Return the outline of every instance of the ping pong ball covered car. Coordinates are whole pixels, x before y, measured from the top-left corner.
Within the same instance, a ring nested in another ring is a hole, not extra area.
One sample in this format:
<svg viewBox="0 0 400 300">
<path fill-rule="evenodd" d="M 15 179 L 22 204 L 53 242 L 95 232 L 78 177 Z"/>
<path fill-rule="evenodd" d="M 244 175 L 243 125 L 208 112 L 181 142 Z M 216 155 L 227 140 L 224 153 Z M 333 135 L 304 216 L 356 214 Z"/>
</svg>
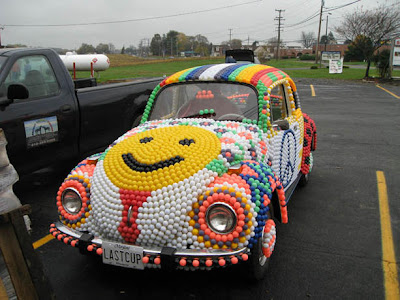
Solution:
<svg viewBox="0 0 400 300">
<path fill-rule="evenodd" d="M 186 69 L 167 78 L 158 85 L 150 96 L 140 125 L 120 137 L 103 152 L 85 159 L 74 168 L 62 184 L 57 195 L 59 221 L 51 225 L 50 231 L 59 240 L 84 252 L 92 252 L 102 256 L 103 263 L 136 269 L 153 268 L 204 269 L 245 263 L 253 277 L 261 278 L 265 272 L 276 241 L 276 221 L 288 223 L 287 202 L 298 183 L 306 184 L 313 165 L 312 151 L 316 148 L 316 128 L 313 120 L 301 111 L 295 84 L 287 74 L 273 67 L 256 64 L 217 64 Z"/>
</svg>

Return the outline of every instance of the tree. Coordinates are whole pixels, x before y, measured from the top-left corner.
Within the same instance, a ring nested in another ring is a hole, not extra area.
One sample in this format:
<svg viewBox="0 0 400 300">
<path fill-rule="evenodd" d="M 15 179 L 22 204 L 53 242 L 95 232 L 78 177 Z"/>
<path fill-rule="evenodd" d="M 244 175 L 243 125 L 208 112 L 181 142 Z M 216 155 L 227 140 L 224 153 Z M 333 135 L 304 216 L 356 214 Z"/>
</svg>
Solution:
<svg viewBox="0 0 400 300">
<path fill-rule="evenodd" d="M 108 44 L 109 48 L 109 52 L 107 53 L 115 53 L 116 49 L 114 45 L 111 43 Z"/>
<path fill-rule="evenodd" d="M 172 56 L 177 54 L 177 50 L 178 46 L 177 43 L 178 39 L 177 39 L 179 32 L 172 30 L 171 30 L 167 33 L 165 42 L 166 44 L 166 53 Z"/>
<path fill-rule="evenodd" d="M 153 55 L 156 55 L 161 56 L 162 54 L 162 47 L 161 49 L 162 43 L 162 39 L 160 34 L 155 34 L 152 39 L 150 45 L 150 49 Z"/>
<path fill-rule="evenodd" d="M 231 42 L 231 48 L 234 49 L 241 49 L 242 47 L 242 40 L 238 39 L 232 39 Z"/>
<path fill-rule="evenodd" d="M 230 41 L 225 41 L 221 43 L 221 45 L 225 45 L 229 46 L 226 48 L 231 49 L 241 49 L 242 45 L 242 41 L 239 39 L 233 39 Z"/>
<path fill-rule="evenodd" d="M 355 41 L 356 37 L 363 37 L 370 40 L 372 44 L 372 51 L 368 51 L 368 54 L 366 58 L 367 62 L 365 77 L 369 76 L 370 65 L 373 58 L 373 54 L 382 46 L 384 41 L 388 39 L 397 31 L 400 26 L 400 8 L 395 6 L 389 6 L 381 5 L 376 8 L 369 10 L 357 10 L 346 15 L 340 26 L 335 28 L 336 32 L 338 32 L 341 37 Z"/>
<path fill-rule="evenodd" d="M 80 48 L 78 48 L 77 53 L 79 54 L 83 54 L 94 53 L 96 51 L 94 47 L 91 45 L 84 43 L 83 42 Z"/>
<path fill-rule="evenodd" d="M 125 54 L 125 47 L 123 46 L 121 50 L 121 54 Z"/>
<path fill-rule="evenodd" d="M 194 49 L 192 49 L 193 43 L 188 39 L 190 38 L 183 33 L 179 33 L 177 37 L 178 48 L 178 52 L 190 51 Z"/>
<path fill-rule="evenodd" d="M 373 44 L 371 40 L 367 37 L 362 35 L 360 35 L 356 37 L 354 41 L 349 44 L 348 49 L 345 53 L 344 60 L 347 61 L 364 61 L 368 59 L 368 57 L 372 56 L 374 52 Z"/>
<path fill-rule="evenodd" d="M 266 44 L 269 53 L 274 53 L 272 54 L 276 55 L 276 59 L 278 57 L 277 53 L 278 43 L 278 38 L 276 37 L 271 37 L 267 42 L 267 46 Z M 286 47 L 285 46 L 285 44 L 281 38 L 280 43 L 280 48 Z"/>
<path fill-rule="evenodd" d="M 320 40 L 320 44 L 328 44 L 333 45 L 331 44 L 336 44 L 336 38 L 334 36 L 332 32 L 331 32 L 327 35 L 322 35 L 321 39 Z"/>
<path fill-rule="evenodd" d="M 377 68 L 380 74 L 381 78 L 385 78 L 390 79 L 390 50 L 386 49 L 385 49 L 380 52 L 378 50 L 378 52 L 374 57 L 374 61 Z"/>
<path fill-rule="evenodd" d="M 316 40 L 314 33 L 315 32 L 311 32 L 305 33 L 307 32 L 302 31 L 300 39 L 301 39 L 301 44 L 302 44 L 304 48 L 308 49 L 312 47 Z"/>
<path fill-rule="evenodd" d="M 204 36 L 200 34 L 197 35 L 193 37 L 190 37 L 190 41 L 191 41 L 194 52 L 195 52 L 201 55 L 202 56 L 208 56 L 210 53 L 210 44 L 207 38 Z"/>
<path fill-rule="evenodd" d="M 252 44 L 252 49 L 254 52 L 257 48 L 259 44 L 259 42 L 258 41 L 254 41 Z"/>
<path fill-rule="evenodd" d="M 125 49 L 125 52 L 126 54 L 135 55 L 137 54 L 137 50 L 135 46 L 131 45 L 129 47 Z"/>
<path fill-rule="evenodd" d="M 109 44 L 105 44 L 101 43 L 96 46 L 95 51 L 100 54 L 106 54 L 110 53 L 110 49 Z"/>
</svg>

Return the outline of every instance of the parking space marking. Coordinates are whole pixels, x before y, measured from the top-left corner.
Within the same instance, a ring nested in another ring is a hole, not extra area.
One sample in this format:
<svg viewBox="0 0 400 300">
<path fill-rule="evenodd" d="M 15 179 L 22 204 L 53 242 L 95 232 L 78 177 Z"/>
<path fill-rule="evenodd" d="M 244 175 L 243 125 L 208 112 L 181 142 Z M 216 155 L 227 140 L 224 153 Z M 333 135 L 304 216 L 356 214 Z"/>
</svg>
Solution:
<svg viewBox="0 0 400 300">
<path fill-rule="evenodd" d="M 390 212 L 388 203 L 388 199 L 386 182 L 384 172 L 380 171 L 376 171 L 378 191 L 380 212 L 381 231 L 382 249 L 382 264 L 384 276 L 385 295 L 385 299 L 400 299 L 400 294 L 396 260 L 393 242 L 393 238 L 391 226 Z"/>
<path fill-rule="evenodd" d="M 317 96 L 315 94 L 315 92 L 314 87 L 315 86 L 311 85 L 310 85 L 312 98 L 313 97 Z"/>
<path fill-rule="evenodd" d="M 0 299 L 8 299 L 8 297 L 6 289 L 3 282 L 2 278 L 0 278 Z"/>
<path fill-rule="evenodd" d="M 48 234 L 48 235 L 44 237 L 33 243 L 33 248 L 36 249 L 40 247 L 50 241 L 54 239 L 53 235 L 52 234 Z"/>
<path fill-rule="evenodd" d="M 377 87 L 388 93 L 394 97 L 398 99 L 400 99 L 400 96 L 397 95 L 386 89 L 382 87 L 378 84 L 375 86 Z"/>
</svg>

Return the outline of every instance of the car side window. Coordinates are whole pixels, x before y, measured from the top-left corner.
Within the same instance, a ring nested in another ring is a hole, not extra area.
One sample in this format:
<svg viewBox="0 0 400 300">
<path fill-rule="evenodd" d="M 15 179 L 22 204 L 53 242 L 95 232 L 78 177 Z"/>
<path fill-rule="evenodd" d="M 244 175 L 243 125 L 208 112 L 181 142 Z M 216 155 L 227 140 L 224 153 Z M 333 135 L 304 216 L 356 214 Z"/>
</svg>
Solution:
<svg viewBox="0 0 400 300">
<path fill-rule="evenodd" d="M 52 68 L 46 57 L 42 55 L 34 55 L 20 58 L 14 63 L 8 75 L 3 83 L 1 84 L 0 89 L 6 91 L 10 84 L 22 84 L 26 86 L 29 92 L 29 99 L 48 97 L 59 93 L 59 85 Z"/>
<path fill-rule="evenodd" d="M 284 87 L 281 83 L 272 89 L 270 95 L 270 104 L 271 116 L 272 122 L 279 120 L 283 120 L 289 116 L 289 112 L 286 99 L 286 92 Z"/>
</svg>

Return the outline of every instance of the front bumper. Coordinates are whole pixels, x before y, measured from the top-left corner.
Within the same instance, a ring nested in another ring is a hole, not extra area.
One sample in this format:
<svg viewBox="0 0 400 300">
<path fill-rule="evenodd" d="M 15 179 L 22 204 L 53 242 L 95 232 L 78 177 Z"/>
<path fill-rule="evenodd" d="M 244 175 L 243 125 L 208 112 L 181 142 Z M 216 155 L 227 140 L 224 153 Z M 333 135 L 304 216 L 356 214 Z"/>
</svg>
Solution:
<svg viewBox="0 0 400 300">
<path fill-rule="evenodd" d="M 143 262 L 146 267 L 151 267 L 167 269 L 194 269 L 198 268 L 203 269 L 209 269 L 215 267 L 222 267 L 248 260 L 249 249 L 246 247 L 236 250 L 226 249 L 179 249 L 168 247 L 143 247 Z M 93 236 L 93 235 L 73 230 L 58 221 L 50 226 L 50 232 L 56 239 L 79 249 L 81 253 L 91 252 L 102 256 L 102 239 Z"/>
</svg>

